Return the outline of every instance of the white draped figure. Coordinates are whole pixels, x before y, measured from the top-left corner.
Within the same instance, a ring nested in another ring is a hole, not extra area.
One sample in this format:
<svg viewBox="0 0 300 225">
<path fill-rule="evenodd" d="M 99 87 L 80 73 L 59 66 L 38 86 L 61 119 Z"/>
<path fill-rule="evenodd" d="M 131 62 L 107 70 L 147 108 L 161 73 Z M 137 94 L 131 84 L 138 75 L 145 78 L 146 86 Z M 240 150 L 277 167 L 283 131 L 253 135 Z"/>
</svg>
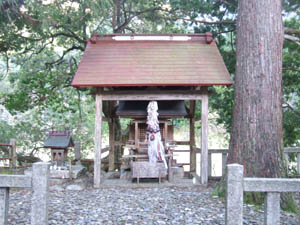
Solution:
<svg viewBox="0 0 300 225">
<path fill-rule="evenodd" d="M 148 147 L 148 151 L 149 161 L 152 163 L 156 163 L 159 159 L 159 161 L 163 161 L 165 168 L 167 168 L 167 164 L 165 158 L 165 152 L 163 144 L 162 144 L 160 131 L 158 119 L 158 114 L 157 109 L 158 111 L 158 105 L 156 101 L 150 101 L 148 105 L 147 110 L 148 115 L 147 118 L 147 133 Z"/>
</svg>

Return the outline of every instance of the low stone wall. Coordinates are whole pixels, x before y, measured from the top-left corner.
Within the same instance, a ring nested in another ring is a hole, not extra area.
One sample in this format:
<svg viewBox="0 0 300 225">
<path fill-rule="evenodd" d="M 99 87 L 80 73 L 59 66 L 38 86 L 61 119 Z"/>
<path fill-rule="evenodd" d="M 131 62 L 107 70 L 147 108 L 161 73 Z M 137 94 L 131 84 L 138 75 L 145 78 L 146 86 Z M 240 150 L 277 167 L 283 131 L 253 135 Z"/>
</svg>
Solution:
<svg viewBox="0 0 300 225">
<path fill-rule="evenodd" d="M 227 186 L 226 191 L 226 211 L 225 215 L 226 225 L 243 225 L 243 192 L 266 192 L 264 203 L 264 224 L 269 225 L 280 225 L 280 192 L 300 192 L 300 179 L 291 179 L 269 178 L 244 178 L 243 173 L 244 169 L 242 165 L 236 164 L 227 165 L 227 175 L 226 182 Z"/>
<path fill-rule="evenodd" d="M 33 164 L 32 176 L 20 175 L 0 175 L 0 225 L 6 225 L 7 223 L 9 204 L 9 192 L 10 188 L 32 188 L 31 215 L 31 225 L 44 225 L 48 224 L 48 209 L 49 187 L 49 175 L 50 163 L 45 163 L 39 162 Z"/>
</svg>

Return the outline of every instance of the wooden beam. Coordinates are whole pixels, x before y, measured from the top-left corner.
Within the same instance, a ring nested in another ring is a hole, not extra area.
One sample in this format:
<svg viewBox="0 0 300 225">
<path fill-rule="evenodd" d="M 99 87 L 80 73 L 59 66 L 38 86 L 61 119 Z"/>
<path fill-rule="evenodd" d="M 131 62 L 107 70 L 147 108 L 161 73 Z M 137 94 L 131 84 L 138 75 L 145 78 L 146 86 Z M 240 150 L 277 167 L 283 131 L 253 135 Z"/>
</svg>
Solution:
<svg viewBox="0 0 300 225">
<path fill-rule="evenodd" d="M 16 152 L 16 139 L 10 139 L 10 146 L 11 144 L 10 155 L 11 159 L 9 163 L 10 163 L 10 167 L 13 168 L 11 167 L 15 168 L 16 166 L 17 157 Z"/>
<path fill-rule="evenodd" d="M 190 145 L 190 141 L 174 141 L 175 145 Z"/>
<path fill-rule="evenodd" d="M 208 149 L 209 153 L 214 154 L 214 153 L 218 153 L 227 154 L 229 150 L 227 149 Z M 201 153 L 201 148 L 199 148 L 195 146 L 193 146 L 193 148 L 197 153 Z"/>
<path fill-rule="evenodd" d="M 135 144 L 136 148 L 139 148 L 139 134 L 138 123 L 139 122 L 135 121 Z"/>
<path fill-rule="evenodd" d="M 206 185 L 207 185 L 208 181 L 208 93 L 207 95 L 203 95 L 202 99 L 201 110 L 201 134 L 201 184 Z"/>
<path fill-rule="evenodd" d="M 192 100 L 190 100 L 190 113 L 191 117 L 189 120 L 189 125 L 190 143 L 190 172 L 195 172 L 196 170 L 196 153 L 193 148 L 194 145 L 195 147 L 195 122 L 194 118 L 195 114 L 196 101 Z"/>
<path fill-rule="evenodd" d="M 198 100 L 202 99 L 203 95 L 203 91 L 199 90 L 187 91 L 168 91 L 156 90 L 150 91 L 152 90 L 148 90 L 146 91 L 104 91 L 102 92 L 103 100 L 107 101 L 111 101 L 124 100 L 132 101 L 159 100 Z"/>
<path fill-rule="evenodd" d="M 168 141 L 168 121 L 165 121 L 164 124 L 164 140 L 165 148 Z"/>
<path fill-rule="evenodd" d="M 190 150 L 185 150 L 175 149 L 177 150 L 172 150 L 173 153 L 180 152 L 190 152 Z"/>
<path fill-rule="evenodd" d="M 101 154 L 102 134 L 102 101 L 103 101 L 101 93 L 98 91 L 97 90 L 96 99 L 96 105 L 95 124 L 95 149 L 94 168 L 94 187 L 96 188 L 100 188 L 101 180 Z"/>
<path fill-rule="evenodd" d="M 109 147 L 110 145 L 109 152 L 109 171 L 114 171 L 115 167 L 114 163 L 115 161 L 115 154 L 114 150 L 115 152 L 114 135 L 114 123 L 113 118 L 111 122 L 109 122 Z"/>
</svg>

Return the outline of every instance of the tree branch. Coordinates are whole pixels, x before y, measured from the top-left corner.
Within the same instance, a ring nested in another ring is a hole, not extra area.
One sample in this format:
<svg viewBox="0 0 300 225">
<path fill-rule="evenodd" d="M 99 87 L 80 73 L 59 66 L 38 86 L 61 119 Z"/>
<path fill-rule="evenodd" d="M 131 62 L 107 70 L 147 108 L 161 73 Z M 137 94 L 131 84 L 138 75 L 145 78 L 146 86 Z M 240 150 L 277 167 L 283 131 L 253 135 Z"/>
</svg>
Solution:
<svg viewBox="0 0 300 225">
<path fill-rule="evenodd" d="M 157 10 L 161 10 L 161 8 L 159 7 L 155 7 L 157 8 L 146 9 L 142 11 L 136 12 L 132 12 L 130 11 L 126 12 L 133 15 L 129 17 L 127 19 L 126 17 L 124 23 L 118 27 L 114 30 L 114 33 L 121 33 L 125 28 L 131 21 L 133 19 L 136 17 L 145 13 L 159 11 Z"/>
<path fill-rule="evenodd" d="M 294 109 L 290 104 L 286 103 L 285 102 L 286 106 L 283 106 L 283 108 L 287 108 L 291 110 L 293 112 L 298 116 L 300 116 L 300 112 Z"/>
<path fill-rule="evenodd" d="M 86 41 L 82 39 L 75 33 L 70 29 L 65 26 L 62 25 L 58 26 L 53 26 L 57 28 L 62 28 L 68 31 L 69 32 L 71 33 L 59 32 L 51 35 L 51 37 L 64 36 L 72 38 L 75 38 L 78 42 L 86 44 Z"/>
<path fill-rule="evenodd" d="M 58 60 L 51 62 L 44 63 L 48 66 L 52 66 L 51 65 L 63 63 L 62 62 L 66 54 L 74 50 L 79 50 L 84 51 L 84 49 L 82 47 L 78 46 L 72 46 L 72 47 L 63 52 L 63 54 Z"/>
<path fill-rule="evenodd" d="M 300 38 L 287 34 L 285 34 L 284 37 L 285 39 L 293 42 L 298 45 L 300 45 Z"/>
<path fill-rule="evenodd" d="M 286 28 L 284 28 L 284 32 L 285 34 L 294 35 L 300 35 L 300 29 Z"/>
<path fill-rule="evenodd" d="M 299 72 L 300 74 L 300 69 L 294 68 L 289 68 L 283 67 L 283 70 L 292 71 Z"/>
<path fill-rule="evenodd" d="M 225 25 L 230 24 L 234 24 L 237 22 L 234 20 L 216 21 L 199 20 L 197 19 L 191 19 L 179 17 L 162 17 L 163 19 L 168 20 L 174 21 L 179 20 L 187 21 L 192 22 L 206 24 L 214 25 L 215 24 L 220 24 Z"/>
</svg>

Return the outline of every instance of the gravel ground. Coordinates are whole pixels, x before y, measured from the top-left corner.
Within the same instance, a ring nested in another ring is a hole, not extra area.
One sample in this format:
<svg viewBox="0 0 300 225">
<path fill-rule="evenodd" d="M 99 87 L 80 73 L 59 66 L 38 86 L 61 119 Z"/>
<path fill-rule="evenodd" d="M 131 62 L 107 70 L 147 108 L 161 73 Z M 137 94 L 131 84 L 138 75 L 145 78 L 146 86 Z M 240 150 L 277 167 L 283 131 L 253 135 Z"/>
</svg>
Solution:
<svg viewBox="0 0 300 225">
<path fill-rule="evenodd" d="M 78 224 L 128 224 L 172 224 L 176 225 L 189 224 L 225 224 L 225 219 L 224 200 L 211 196 L 213 189 L 212 187 L 206 188 L 198 186 L 186 187 L 161 185 L 160 187 L 105 187 L 98 189 L 88 188 L 82 191 L 50 191 L 49 218 L 49 224 L 57 225 Z M 30 224 L 30 209 L 31 191 L 24 189 L 11 191 L 10 195 L 9 224 Z M 244 224 L 263 224 L 263 210 L 256 210 L 254 206 L 244 205 Z M 281 218 L 282 224 L 292 225 L 297 224 L 297 215 L 281 212 Z"/>
</svg>

